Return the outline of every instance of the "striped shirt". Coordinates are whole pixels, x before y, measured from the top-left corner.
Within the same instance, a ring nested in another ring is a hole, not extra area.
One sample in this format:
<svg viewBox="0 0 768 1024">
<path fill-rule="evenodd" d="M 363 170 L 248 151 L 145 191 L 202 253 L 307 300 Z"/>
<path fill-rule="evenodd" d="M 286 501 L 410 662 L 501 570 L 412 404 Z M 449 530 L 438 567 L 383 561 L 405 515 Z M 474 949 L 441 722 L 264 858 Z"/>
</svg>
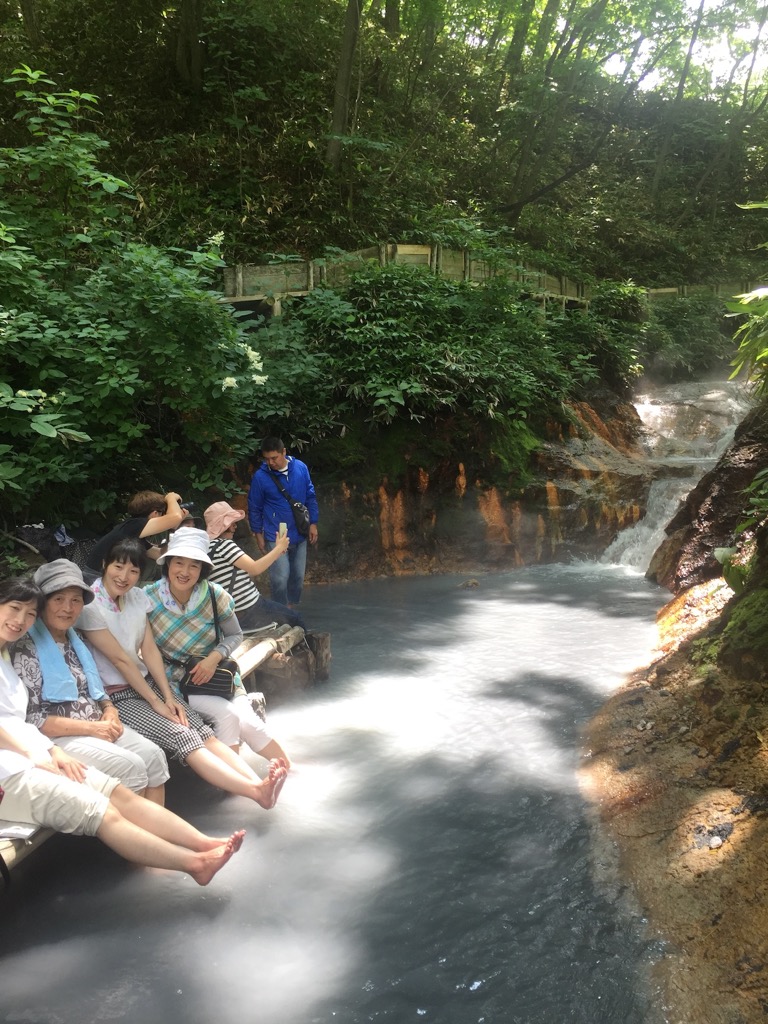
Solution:
<svg viewBox="0 0 768 1024">
<path fill-rule="evenodd" d="M 235 566 L 235 562 L 246 554 L 236 543 L 228 539 L 218 539 L 211 544 L 209 556 L 214 564 L 209 579 L 218 584 L 234 597 L 236 614 L 254 606 L 260 597 L 259 591 L 250 575 Z"/>
</svg>

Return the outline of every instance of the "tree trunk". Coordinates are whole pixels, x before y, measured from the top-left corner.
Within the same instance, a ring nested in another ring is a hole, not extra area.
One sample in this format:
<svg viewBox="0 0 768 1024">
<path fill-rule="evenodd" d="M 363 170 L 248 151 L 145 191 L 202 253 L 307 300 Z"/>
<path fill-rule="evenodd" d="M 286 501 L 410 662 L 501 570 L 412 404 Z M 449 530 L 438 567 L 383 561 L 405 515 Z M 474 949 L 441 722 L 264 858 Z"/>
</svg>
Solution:
<svg viewBox="0 0 768 1024">
<path fill-rule="evenodd" d="M 657 158 L 651 190 L 651 197 L 658 203 L 661 184 L 674 133 L 675 116 L 680 108 L 684 97 L 685 87 L 694 51 L 703 19 L 706 0 L 700 0 L 699 6 L 682 70 L 679 77 L 676 95 L 671 108 L 669 121 L 666 126 Z"/>
<path fill-rule="evenodd" d="M 353 70 L 362 13 L 362 0 L 348 0 L 335 88 L 331 133 L 326 149 L 325 159 L 332 172 L 338 173 L 341 162 L 342 147 L 339 137 L 345 133 L 347 125 Z"/>
<path fill-rule="evenodd" d="M 22 16 L 25 32 L 32 46 L 37 49 L 44 43 L 44 39 L 39 28 L 35 0 L 20 0 L 19 6 Z"/>
<path fill-rule="evenodd" d="M 384 27 L 387 35 L 393 38 L 397 38 L 400 34 L 400 0 L 386 0 L 384 14 Z"/>
<path fill-rule="evenodd" d="M 204 0 L 182 0 L 179 9 L 179 28 L 176 45 L 175 63 L 177 72 L 183 86 L 198 101 L 203 92 L 203 56 L 202 29 Z"/>
</svg>

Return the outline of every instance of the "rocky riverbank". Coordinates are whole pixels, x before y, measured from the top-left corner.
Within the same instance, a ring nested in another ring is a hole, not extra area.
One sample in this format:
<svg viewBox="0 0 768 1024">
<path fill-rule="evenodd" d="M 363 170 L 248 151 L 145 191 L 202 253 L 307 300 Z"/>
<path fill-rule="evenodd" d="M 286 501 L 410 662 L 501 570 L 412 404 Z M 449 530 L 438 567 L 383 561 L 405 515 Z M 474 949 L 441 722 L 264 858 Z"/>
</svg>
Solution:
<svg viewBox="0 0 768 1024">
<path fill-rule="evenodd" d="M 618 847 L 620 874 L 629 879 L 651 929 L 665 942 L 667 952 L 656 968 L 669 1024 L 742 1024 L 760 1019 L 768 1009 L 768 914 L 762 892 L 768 883 L 768 830 L 766 776 L 768 752 L 760 736 L 765 728 L 768 744 L 768 708 L 761 709 L 749 684 L 730 675 L 699 668 L 691 660 L 692 639 L 716 617 L 730 592 L 721 581 L 695 588 L 682 607 L 664 612 L 677 634 L 688 634 L 678 649 L 633 676 L 592 721 L 586 739 L 589 754 L 583 774 L 585 788 L 598 809 L 602 825 Z M 742 703 L 754 711 L 749 727 L 727 720 Z"/>
</svg>

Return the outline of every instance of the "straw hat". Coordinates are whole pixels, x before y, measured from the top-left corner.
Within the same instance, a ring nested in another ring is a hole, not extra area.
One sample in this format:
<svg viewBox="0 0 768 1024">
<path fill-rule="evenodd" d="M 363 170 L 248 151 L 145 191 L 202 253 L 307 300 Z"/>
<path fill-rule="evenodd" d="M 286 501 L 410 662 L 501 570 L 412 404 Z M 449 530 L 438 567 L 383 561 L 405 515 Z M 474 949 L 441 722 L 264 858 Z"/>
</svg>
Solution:
<svg viewBox="0 0 768 1024">
<path fill-rule="evenodd" d="M 183 557 L 204 562 L 210 565 L 213 564 L 207 553 L 210 541 L 210 537 L 206 531 L 194 528 L 180 527 L 170 535 L 166 549 L 157 559 L 157 564 L 161 565 L 170 557 Z"/>
</svg>

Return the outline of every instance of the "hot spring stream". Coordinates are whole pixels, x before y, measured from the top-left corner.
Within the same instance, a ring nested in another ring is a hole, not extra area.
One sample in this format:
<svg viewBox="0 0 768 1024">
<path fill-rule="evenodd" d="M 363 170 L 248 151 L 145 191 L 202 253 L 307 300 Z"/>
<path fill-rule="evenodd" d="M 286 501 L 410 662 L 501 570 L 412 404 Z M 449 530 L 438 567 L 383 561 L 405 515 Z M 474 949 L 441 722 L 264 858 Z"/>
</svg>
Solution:
<svg viewBox="0 0 768 1024">
<path fill-rule="evenodd" d="M 184 877 L 129 867 L 94 840 L 55 837 L 15 872 L 11 891 L 0 897 L 0 1020 L 36 1024 L 86 1024 L 109 1021 L 137 1024 L 417 1024 L 647 1024 L 664 1018 L 645 968 L 664 951 L 647 932 L 620 884 L 610 877 L 608 851 L 597 848 L 577 782 L 581 729 L 628 671 L 648 658 L 655 638 L 654 614 L 669 596 L 633 570 L 607 565 L 535 568 L 479 578 L 477 588 L 462 589 L 463 576 L 398 579 L 309 588 L 304 613 L 313 626 L 333 632 L 333 676 L 300 701 L 271 711 L 271 726 L 297 762 L 274 812 L 262 812 L 241 798 L 223 796 L 181 770 L 169 788 L 168 804 L 213 834 L 248 828 L 244 848 L 206 890 Z"/>
</svg>

